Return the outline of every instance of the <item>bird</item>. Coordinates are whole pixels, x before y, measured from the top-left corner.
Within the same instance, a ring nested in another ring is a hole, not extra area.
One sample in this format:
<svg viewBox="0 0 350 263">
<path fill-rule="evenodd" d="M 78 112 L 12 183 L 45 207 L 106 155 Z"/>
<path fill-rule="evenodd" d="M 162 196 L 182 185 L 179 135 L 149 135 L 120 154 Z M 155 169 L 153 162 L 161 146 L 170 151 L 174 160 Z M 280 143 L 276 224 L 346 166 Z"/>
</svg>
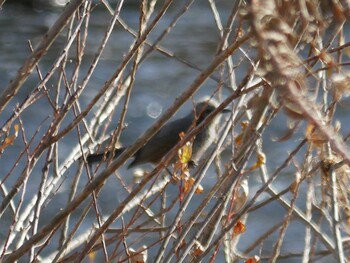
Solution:
<svg viewBox="0 0 350 263">
<path fill-rule="evenodd" d="M 189 131 L 192 127 L 197 126 L 211 113 L 216 109 L 219 104 L 215 99 L 205 99 L 198 102 L 190 113 L 183 117 L 167 123 L 144 145 L 133 155 L 133 161 L 128 165 L 128 169 L 142 164 L 149 163 L 157 165 L 161 160 L 180 140 L 180 133 L 184 132 L 185 133 Z M 200 159 L 214 141 L 215 137 L 215 128 L 220 120 L 221 113 L 232 112 L 228 109 L 224 109 L 218 114 L 196 135 L 192 145 L 192 155 L 189 164 L 196 165 L 200 160 Z M 113 151 L 91 154 L 87 155 L 87 163 L 90 165 L 94 163 L 97 163 L 109 158 L 112 152 L 114 158 L 118 157 L 126 148 L 124 146 Z"/>
</svg>

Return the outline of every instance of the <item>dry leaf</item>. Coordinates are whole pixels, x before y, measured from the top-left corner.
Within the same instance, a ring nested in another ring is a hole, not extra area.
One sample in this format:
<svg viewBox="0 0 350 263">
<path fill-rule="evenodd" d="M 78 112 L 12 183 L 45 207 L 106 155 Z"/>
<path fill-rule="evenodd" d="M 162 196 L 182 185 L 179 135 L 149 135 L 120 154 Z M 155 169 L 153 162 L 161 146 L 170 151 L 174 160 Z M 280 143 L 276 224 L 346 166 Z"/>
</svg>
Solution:
<svg viewBox="0 0 350 263">
<path fill-rule="evenodd" d="M 260 152 L 258 152 L 257 159 L 256 163 L 253 164 L 248 170 L 248 171 L 252 171 L 260 167 L 266 163 L 266 157 L 264 153 Z"/>
<path fill-rule="evenodd" d="M 196 248 L 194 249 L 192 255 L 193 253 L 193 256 L 197 257 L 201 255 L 203 252 L 200 248 Z"/>
<path fill-rule="evenodd" d="M 316 146 L 319 147 L 323 146 L 321 145 L 326 142 L 326 137 L 317 129 L 316 128 L 312 123 L 308 123 L 305 134 L 306 138 Z"/>
<path fill-rule="evenodd" d="M 247 128 L 249 124 L 249 122 L 247 121 L 243 121 L 241 122 L 242 132 L 235 138 L 235 142 L 238 146 L 239 145 L 242 143 L 242 139 L 245 131 Z"/>
<path fill-rule="evenodd" d="M 128 254 L 129 252 L 130 258 L 132 263 L 146 263 L 147 261 L 148 255 L 148 251 L 146 246 L 142 246 L 136 251 L 132 248 L 128 249 Z"/>
<path fill-rule="evenodd" d="M 193 183 L 191 184 L 190 180 L 183 180 L 183 190 L 184 194 L 187 194 L 190 190 L 193 184 Z"/>
<path fill-rule="evenodd" d="M 198 194 L 202 194 L 204 190 L 204 189 L 202 185 L 200 185 L 196 188 L 195 193 Z"/>
<path fill-rule="evenodd" d="M 193 177 L 189 177 L 188 179 L 183 179 L 184 186 L 183 190 L 184 194 L 187 194 L 189 192 L 193 185 L 195 181 Z M 196 194 L 200 194 L 203 193 L 204 188 L 200 185 L 199 185 L 195 191 Z"/>
<path fill-rule="evenodd" d="M 260 257 L 256 256 L 249 258 L 244 262 L 247 263 L 260 263 L 261 261 L 260 262 Z"/>
<path fill-rule="evenodd" d="M 290 191 L 295 194 L 297 192 L 299 183 L 300 183 L 301 178 L 301 174 L 298 172 L 297 171 L 295 175 L 295 179 L 294 181 L 290 186 Z"/>
<path fill-rule="evenodd" d="M 2 145 L 0 145 L 0 151 L 4 150 L 4 149 L 13 144 L 18 135 L 19 125 L 18 124 L 14 125 L 15 134 L 14 132 L 14 134 L 7 137 L 5 139 Z"/>
<path fill-rule="evenodd" d="M 239 220 L 234 227 L 233 232 L 236 236 L 237 235 L 244 233 L 246 230 L 246 226 Z"/>
<path fill-rule="evenodd" d="M 243 179 L 240 184 L 240 188 L 235 191 L 232 209 L 232 213 L 236 214 L 236 212 L 237 214 L 242 207 L 243 207 L 247 200 L 249 195 L 249 190 L 248 181 L 247 179 Z"/>
<path fill-rule="evenodd" d="M 201 243 L 200 243 L 197 241 L 196 240 L 193 246 L 193 251 L 191 255 L 194 257 L 197 257 L 201 255 L 204 251 L 205 250 Z"/>
</svg>

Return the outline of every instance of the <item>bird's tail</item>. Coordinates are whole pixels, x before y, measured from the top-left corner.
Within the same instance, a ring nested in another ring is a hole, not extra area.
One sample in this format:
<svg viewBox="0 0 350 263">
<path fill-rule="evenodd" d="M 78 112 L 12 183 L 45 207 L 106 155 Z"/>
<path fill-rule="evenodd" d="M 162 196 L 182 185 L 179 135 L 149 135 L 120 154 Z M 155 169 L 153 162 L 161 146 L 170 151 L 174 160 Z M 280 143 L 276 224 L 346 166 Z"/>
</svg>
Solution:
<svg viewBox="0 0 350 263">
<path fill-rule="evenodd" d="M 92 154 L 89 154 L 87 157 L 87 163 L 91 165 L 92 164 L 100 162 L 103 160 L 106 160 L 111 157 L 112 152 L 110 151 L 106 152 Z M 119 156 L 126 148 L 124 147 L 116 149 L 115 149 L 113 153 L 113 158 L 115 158 Z"/>
</svg>

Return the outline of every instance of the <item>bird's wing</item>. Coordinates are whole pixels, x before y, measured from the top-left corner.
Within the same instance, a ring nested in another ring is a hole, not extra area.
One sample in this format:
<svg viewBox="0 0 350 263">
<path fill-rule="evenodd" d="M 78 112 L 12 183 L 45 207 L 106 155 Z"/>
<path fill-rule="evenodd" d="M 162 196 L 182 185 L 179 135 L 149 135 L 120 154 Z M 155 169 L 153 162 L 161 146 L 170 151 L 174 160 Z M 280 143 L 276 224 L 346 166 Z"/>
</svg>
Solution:
<svg viewBox="0 0 350 263">
<path fill-rule="evenodd" d="M 160 131 L 153 136 L 138 152 L 134 155 L 135 157 L 134 161 L 130 164 L 130 168 L 131 167 L 138 164 L 147 163 L 157 163 L 163 158 L 165 154 L 169 151 L 177 144 L 180 139 L 179 134 L 188 130 L 192 123 L 192 118 L 183 118 L 171 122 L 163 126 Z"/>
</svg>

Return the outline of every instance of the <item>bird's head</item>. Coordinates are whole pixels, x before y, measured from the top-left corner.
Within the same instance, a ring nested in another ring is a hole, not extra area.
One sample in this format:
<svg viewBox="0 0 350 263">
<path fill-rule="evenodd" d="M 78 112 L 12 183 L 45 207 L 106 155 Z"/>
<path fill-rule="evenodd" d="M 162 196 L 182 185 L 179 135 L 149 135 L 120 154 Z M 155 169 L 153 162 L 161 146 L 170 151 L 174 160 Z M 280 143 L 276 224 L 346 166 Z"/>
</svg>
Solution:
<svg viewBox="0 0 350 263">
<path fill-rule="evenodd" d="M 194 110 L 195 115 L 197 119 L 197 124 L 201 123 L 202 121 L 214 111 L 215 111 L 219 104 L 217 101 L 212 98 L 210 99 L 204 99 L 197 103 Z M 217 116 L 220 116 L 220 114 L 225 113 L 231 112 L 231 111 L 227 109 L 223 109 Z"/>
</svg>

